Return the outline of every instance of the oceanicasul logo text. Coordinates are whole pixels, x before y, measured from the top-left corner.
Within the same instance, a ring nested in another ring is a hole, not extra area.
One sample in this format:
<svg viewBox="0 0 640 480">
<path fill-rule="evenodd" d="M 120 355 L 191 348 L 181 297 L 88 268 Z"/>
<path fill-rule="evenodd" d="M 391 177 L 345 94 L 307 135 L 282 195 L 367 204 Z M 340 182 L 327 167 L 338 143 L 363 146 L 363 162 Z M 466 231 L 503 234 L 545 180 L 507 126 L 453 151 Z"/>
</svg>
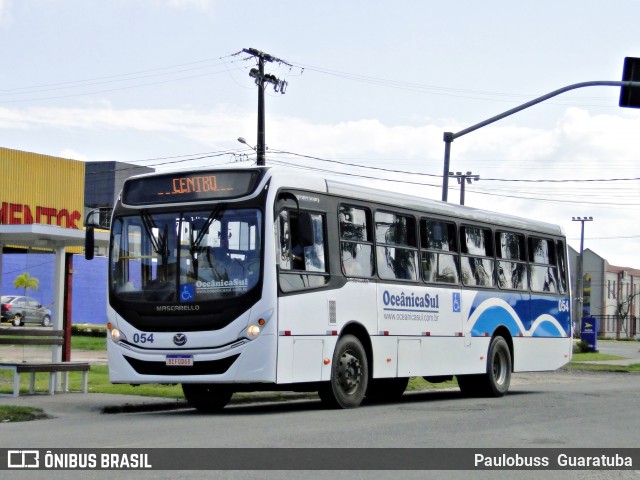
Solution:
<svg viewBox="0 0 640 480">
<path fill-rule="evenodd" d="M 215 281 L 197 281 L 195 285 L 198 288 L 204 288 L 227 287 L 248 287 L 248 279 L 233 279 L 235 280 Z"/>
<path fill-rule="evenodd" d="M 386 290 L 383 293 L 382 299 L 385 306 L 402 307 L 439 309 L 439 298 L 438 294 L 432 296 L 427 293 L 423 295 L 415 295 L 415 293 L 407 294 L 403 292 L 399 294 L 393 294 Z"/>
</svg>

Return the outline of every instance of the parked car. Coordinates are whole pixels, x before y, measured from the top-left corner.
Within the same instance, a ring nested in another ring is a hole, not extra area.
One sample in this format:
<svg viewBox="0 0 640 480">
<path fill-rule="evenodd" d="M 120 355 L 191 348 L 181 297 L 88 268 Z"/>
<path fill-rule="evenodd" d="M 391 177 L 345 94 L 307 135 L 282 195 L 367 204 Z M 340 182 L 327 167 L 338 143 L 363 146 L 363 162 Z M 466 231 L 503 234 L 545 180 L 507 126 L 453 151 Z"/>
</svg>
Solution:
<svg viewBox="0 0 640 480">
<path fill-rule="evenodd" d="M 51 326 L 51 310 L 45 307 L 34 298 L 26 296 L 18 296 L 10 295 L 0 297 L 0 304 L 1 320 L 4 322 L 10 322 L 15 326 L 21 326 L 27 323 L 37 323 L 43 326 Z"/>
</svg>

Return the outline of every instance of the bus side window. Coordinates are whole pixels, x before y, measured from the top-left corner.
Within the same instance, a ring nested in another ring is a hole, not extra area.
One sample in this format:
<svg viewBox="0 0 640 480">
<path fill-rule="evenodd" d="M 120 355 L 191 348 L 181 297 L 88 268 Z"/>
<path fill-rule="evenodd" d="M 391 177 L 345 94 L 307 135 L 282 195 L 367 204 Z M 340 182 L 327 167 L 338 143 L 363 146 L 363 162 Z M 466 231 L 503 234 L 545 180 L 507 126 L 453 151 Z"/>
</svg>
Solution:
<svg viewBox="0 0 640 480">
<path fill-rule="evenodd" d="M 301 270 L 311 272 L 326 272 L 324 229 L 324 219 L 323 215 L 303 212 L 298 215 L 291 211 L 282 211 L 279 218 L 280 267 L 285 270 Z"/>
<path fill-rule="evenodd" d="M 529 242 L 531 282 L 531 290 L 539 292 L 552 292 L 554 293 L 559 291 L 558 282 L 558 272 L 556 264 L 556 254 L 553 241 L 551 240 L 530 237 Z"/>
<path fill-rule="evenodd" d="M 373 247 L 370 229 L 371 221 L 369 211 L 362 208 L 351 207 L 344 205 L 340 207 L 339 215 L 341 264 L 343 272 L 346 276 L 363 277 L 371 277 L 374 272 Z"/>
<path fill-rule="evenodd" d="M 287 270 L 291 270 L 291 237 L 290 232 L 289 211 L 282 211 L 278 217 L 277 232 L 278 230 L 278 239 L 277 243 L 278 247 L 278 252 L 279 265 L 281 269 Z"/>
<path fill-rule="evenodd" d="M 422 219 L 420 223 L 421 257 L 422 277 L 425 282 L 452 283 L 458 283 L 459 279 L 459 274 L 455 227 L 454 223 L 440 221 L 427 219 Z"/>
<path fill-rule="evenodd" d="M 493 244 L 490 230 L 478 227 L 461 227 L 460 232 L 460 239 L 461 255 L 460 259 L 461 275 L 463 284 L 467 286 L 478 286 L 491 287 L 495 285 L 493 249 Z"/>
<path fill-rule="evenodd" d="M 559 293 L 567 293 L 567 267 L 565 257 L 565 253 L 566 251 L 564 243 L 561 241 L 557 241 L 556 244 L 557 259 L 558 269 L 558 289 Z"/>
<path fill-rule="evenodd" d="M 524 235 L 508 232 L 496 233 L 497 263 L 498 283 L 500 288 L 522 290 L 527 290 L 528 286 L 525 249 L 525 242 Z"/>
<path fill-rule="evenodd" d="M 400 279 L 414 281 L 418 281 L 418 254 L 417 250 L 415 221 L 413 217 L 386 212 L 378 211 L 375 215 L 376 243 L 376 257 L 379 276 L 383 279 Z"/>
</svg>

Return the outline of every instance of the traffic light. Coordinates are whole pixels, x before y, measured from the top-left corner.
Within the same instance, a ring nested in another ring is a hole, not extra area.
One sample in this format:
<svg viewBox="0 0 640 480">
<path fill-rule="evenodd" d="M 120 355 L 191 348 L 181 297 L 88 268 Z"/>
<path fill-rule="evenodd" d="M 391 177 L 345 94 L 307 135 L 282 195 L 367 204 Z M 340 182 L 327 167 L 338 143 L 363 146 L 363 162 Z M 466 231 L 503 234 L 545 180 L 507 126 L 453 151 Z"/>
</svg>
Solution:
<svg viewBox="0 0 640 480">
<path fill-rule="evenodd" d="M 640 87 L 621 87 L 619 106 L 621 107 L 640 108 Z M 640 82 L 640 58 L 626 57 L 624 63 L 623 74 L 622 81 L 627 81 Z"/>
</svg>

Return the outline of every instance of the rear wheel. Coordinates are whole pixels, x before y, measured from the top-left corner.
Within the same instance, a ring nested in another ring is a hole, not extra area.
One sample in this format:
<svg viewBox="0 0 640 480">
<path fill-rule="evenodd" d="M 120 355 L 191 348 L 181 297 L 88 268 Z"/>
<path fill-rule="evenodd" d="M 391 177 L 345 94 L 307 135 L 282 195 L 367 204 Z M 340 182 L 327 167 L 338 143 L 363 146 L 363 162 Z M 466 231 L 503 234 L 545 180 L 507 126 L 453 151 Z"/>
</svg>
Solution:
<svg viewBox="0 0 640 480">
<path fill-rule="evenodd" d="M 470 396 L 490 396 L 499 397 L 504 395 L 509 390 L 512 366 L 511 356 L 508 344 L 504 338 L 500 336 L 495 336 L 491 342 L 487 358 L 487 373 L 478 375 L 465 375 L 457 377 L 459 387 L 463 394 Z"/>
<path fill-rule="evenodd" d="M 18 314 L 14 316 L 12 321 L 12 325 L 17 327 L 23 325 L 21 315 L 18 315 Z"/>
<path fill-rule="evenodd" d="M 183 392 L 188 403 L 199 411 L 206 412 L 214 412 L 223 409 L 229 402 L 234 392 L 231 387 L 223 384 L 182 384 Z"/>
<path fill-rule="evenodd" d="M 337 343 L 332 362 L 331 379 L 319 389 L 319 395 L 323 403 L 330 408 L 354 408 L 359 406 L 364 398 L 367 389 L 369 372 L 366 353 L 360 341 L 355 336 L 347 334 L 340 338 Z"/>
</svg>

